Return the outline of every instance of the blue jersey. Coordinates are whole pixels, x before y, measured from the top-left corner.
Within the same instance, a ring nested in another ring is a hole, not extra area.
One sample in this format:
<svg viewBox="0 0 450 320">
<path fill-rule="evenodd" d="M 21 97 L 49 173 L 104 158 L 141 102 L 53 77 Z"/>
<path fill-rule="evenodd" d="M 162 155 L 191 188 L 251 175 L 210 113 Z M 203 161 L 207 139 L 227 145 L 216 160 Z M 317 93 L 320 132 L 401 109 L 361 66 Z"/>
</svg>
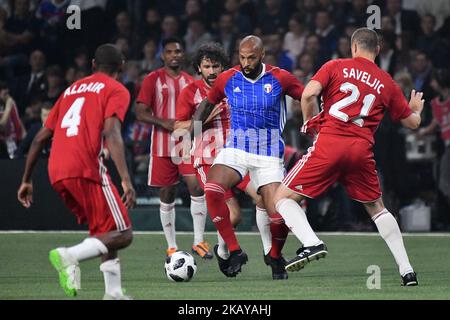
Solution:
<svg viewBox="0 0 450 320">
<path fill-rule="evenodd" d="M 216 104 L 226 97 L 230 108 L 230 130 L 226 146 L 228 148 L 235 148 L 253 154 L 283 158 L 284 150 L 284 145 L 282 134 L 286 121 L 286 94 L 297 100 L 301 97 L 304 88 L 301 82 L 290 73 L 277 67 L 263 64 L 263 70 L 259 77 L 254 80 L 245 77 L 241 71 L 239 66 L 222 73 L 217 79 L 213 87 L 209 92 L 208 99 L 210 103 Z"/>
</svg>

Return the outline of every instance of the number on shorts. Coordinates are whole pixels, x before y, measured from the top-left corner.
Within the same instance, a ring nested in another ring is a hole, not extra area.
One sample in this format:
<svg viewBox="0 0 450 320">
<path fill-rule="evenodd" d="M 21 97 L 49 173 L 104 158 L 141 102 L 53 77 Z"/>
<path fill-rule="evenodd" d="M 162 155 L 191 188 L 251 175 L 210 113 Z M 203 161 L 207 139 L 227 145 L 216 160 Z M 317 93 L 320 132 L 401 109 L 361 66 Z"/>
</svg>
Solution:
<svg viewBox="0 0 450 320">
<path fill-rule="evenodd" d="M 345 113 L 340 110 L 358 101 L 360 94 L 359 89 L 353 84 L 347 82 L 342 84 L 340 88 L 340 92 L 346 93 L 350 92 L 351 94 L 343 99 L 333 104 L 330 109 L 329 113 L 336 118 L 344 122 L 348 122 L 349 116 Z M 363 105 L 360 114 L 357 119 L 356 119 L 351 122 L 363 128 L 364 122 L 363 118 L 369 115 L 371 109 L 375 100 L 375 95 L 369 94 L 364 97 L 363 101 Z"/>
<path fill-rule="evenodd" d="M 78 128 L 80 124 L 81 120 L 81 118 L 80 114 L 83 107 L 85 100 L 84 96 L 76 99 L 63 118 L 61 126 L 62 129 L 67 129 L 66 135 L 69 137 L 77 136 L 78 134 L 79 129 Z"/>
</svg>

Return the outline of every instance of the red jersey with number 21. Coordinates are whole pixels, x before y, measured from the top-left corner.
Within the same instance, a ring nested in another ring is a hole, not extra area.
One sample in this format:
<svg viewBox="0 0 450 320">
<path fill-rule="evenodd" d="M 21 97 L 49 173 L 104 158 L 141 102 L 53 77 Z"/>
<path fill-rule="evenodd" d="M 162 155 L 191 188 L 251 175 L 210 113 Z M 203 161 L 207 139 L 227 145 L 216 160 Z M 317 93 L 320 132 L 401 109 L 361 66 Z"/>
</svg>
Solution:
<svg viewBox="0 0 450 320">
<path fill-rule="evenodd" d="M 100 169 L 105 170 L 100 155 L 103 143 L 102 133 L 104 128 L 104 121 L 108 118 L 116 116 L 120 121 L 124 120 L 130 101 L 130 95 L 128 91 L 122 84 L 103 73 L 97 73 L 73 83 L 60 97 L 50 113 L 44 126 L 54 132 L 49 162 L 49 176 L 52 184 L 61 180 L 72 178 L 85 178 L 100 183 L 102 181 Z"/>
<path fill-rule="evenodd" d="M 323 65 L 312 79 L 321 83 L 323 89 L 322 93 L 323 101 L 323 120 L 320 130 L 320 134 L 329 134 L 361 137 L 374 144 L 373 136 L 387 109 L 393 121 L 396 122 L 409 116 L 412 112 L 400 88 L 393 80 L 389 74 L 377 67 L 376 63 L 364 58 L 358 57 L 351 59 L 339 59 L 330 61 Z"/>
</svg>

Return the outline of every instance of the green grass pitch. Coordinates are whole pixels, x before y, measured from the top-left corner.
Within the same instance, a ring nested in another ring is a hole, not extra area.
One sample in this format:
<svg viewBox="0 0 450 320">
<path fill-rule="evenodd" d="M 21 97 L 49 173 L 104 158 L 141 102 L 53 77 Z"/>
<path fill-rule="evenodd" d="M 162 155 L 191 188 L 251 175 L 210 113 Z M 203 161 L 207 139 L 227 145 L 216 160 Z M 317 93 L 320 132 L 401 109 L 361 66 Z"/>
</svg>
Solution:
<svg viewBox="0 0 450 320">
<path fill-rule="evenodd" d="M 193 280 L 187 283 L 177 283 L 169 281 L 164 274 L 164 266 L 165 240 L 163 234 L 136 234 L 132 245 L 121 253 L 123 285 L 129 294 L 136 299 L 191 300 L 203 299 L 210 300 L 227 299 L 231 300 L 346 299 L 450 299 L 450 271 L 449 236 L 427 236 L 423 235 L 405 236 L 404 240 L 412 263 L 418 273 L 419 287 L 400 287 L 400 279 L 395 262 L 383 240 L 376 235 L 320 235 L 328 247 L 329 253 L 326 259 L 312 262 L 299 272 L 289 273 L 289 281 L 272 281 L 270 269 L 263 263 L 262 246 L 259 234 L 237 234 L 242 247 L 249 254 L 249 261 L 237 278 L 227 279 L 219 270 L 215 259 L 205 261 L 196 256 L 198 271 Z M 58 246 L 69 246 L 80 242 L 86 235 L 79 233 L 24 233 L 20 234 L 2 233 L 0 237 L 0 299 L 38 299 L 53 300 L 66 298 L 57 281 L 57 274 L 48 261 L 48 251 Z M 82 289 L 76 299 L 102 299 L 104 286 L 102 275 L 99 269 L 99 259 L 81 263 L 81 277 Z M 371 265 L 378 265 L 381 271 L 381 289 L 368 289 L 366 284 L 369 276 L 366 269 Z M 290 235 L 284 251 L 286 258 L 292 258 L 299 244 L 294 236 Z M 183 234 L 176 237 L 180 250 L 190 251 L 192 234 Z M 215 234 L 207 234 L 206 239 L 212 246 L 216 240 Z"/>
</svg>

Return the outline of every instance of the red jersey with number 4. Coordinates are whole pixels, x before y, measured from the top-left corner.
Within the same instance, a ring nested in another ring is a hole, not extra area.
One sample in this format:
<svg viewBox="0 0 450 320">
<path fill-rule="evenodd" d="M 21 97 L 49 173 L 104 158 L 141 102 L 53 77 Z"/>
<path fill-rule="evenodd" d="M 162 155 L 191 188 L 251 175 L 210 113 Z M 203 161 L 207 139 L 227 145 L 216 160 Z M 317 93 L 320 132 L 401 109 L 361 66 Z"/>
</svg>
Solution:
<svg viewBox="0 0 450 320">
<path fill-rule="evenodd" d="M 176 101 L 181 91 L 190 83 L 195 80 L 188 74 L 182 71 L 178 77 L 171 77 L 163 67 L 150 73 L 143 81 L 137 100 L 138 103 L 143 103 L 151 109 L 155 117 L 163 119 L 175 119 L 176 115 Z M 175 145 L 175 140 L 171 138 L 171 133 L 161 127 L 153 126 L 151 141 L 151 155 L 162 157 L 170 157 Z"/>
<path fill-rule="evenodd" d="M 51 111 L 44 126 L 53 131 L 53 140 L 49 163 L 49 176 L 52 184 L 64 179 L 75 178 L 86 178 L 101 183 L 102 179 L 100 169 L 105 170 L 100 156 L 103 142 L 102 131 L 103 133 L 105 119 L 116 116 L 120 121 L 124 120 L 130 101 L 130 95 L 128 91 L 122 84 L 103 73 L 97 73 L 73 83 L 60 97 Z"/>
<path fill-rule="evenodd" d="M 361 137 L 368 140 L 373 144 L 374 140 L 373 136 L 387 109 L 393 121 L 398 121 L 407 117 L 412 113 L 400 88 L 393 80 L 389 74 L 379 68 L 376 64 L 365 58 L 357 57 L 358 58 L 332 60 L 322 66 L 312 79 L 320 82 L 323 88 L 322 92 L 323 106 L 323 116 L 320 133 Z"/>
<path fill-rule="evenodd" d="M 216 156 L 225 144 L 227 131 L 230 125 L 230 120 L 228 106 L 224 100 L 215 106 L 224 109 L 220 114 L 215 117 L 208 123 L 202 126 L 202 132 L 201 136 L 196 136 L 194 140 L 194 146 L 193 153 L 196 166 L 203 164 L 207 164 L 211 165 Z M 176 119 L 180 121 L 190 120 L 200 104 L 207 96 L 210 88 L 204 80 L 200 79 L 190 84 L 181 92 L 177 102 Z"/>
</svg>

